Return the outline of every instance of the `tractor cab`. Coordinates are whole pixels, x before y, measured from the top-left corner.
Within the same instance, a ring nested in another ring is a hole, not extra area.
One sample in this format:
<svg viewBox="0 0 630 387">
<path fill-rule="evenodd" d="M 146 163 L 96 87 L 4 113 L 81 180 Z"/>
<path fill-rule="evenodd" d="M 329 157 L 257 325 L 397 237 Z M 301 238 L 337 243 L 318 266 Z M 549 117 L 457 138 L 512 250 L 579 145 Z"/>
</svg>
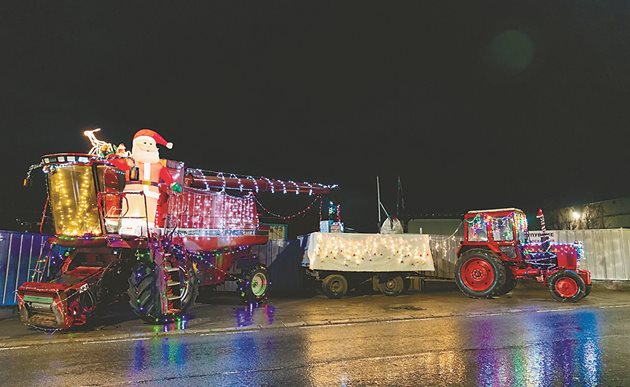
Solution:
<svg viewBox="0 0 630 387">
<path fill-rule="evenodd" d="M 520 258 L 522 254 L 522 246 L 528 242 L 527 231 L 527 220 L 525 214 L 521 210 L 513 208 L 505 209 L 470 211 L 464 216 L 464 239 L 458 255 L 468 250 L 481 248 L 489 250 L 501 256 L 503 260 L 515 260 Z"/>
</svg>

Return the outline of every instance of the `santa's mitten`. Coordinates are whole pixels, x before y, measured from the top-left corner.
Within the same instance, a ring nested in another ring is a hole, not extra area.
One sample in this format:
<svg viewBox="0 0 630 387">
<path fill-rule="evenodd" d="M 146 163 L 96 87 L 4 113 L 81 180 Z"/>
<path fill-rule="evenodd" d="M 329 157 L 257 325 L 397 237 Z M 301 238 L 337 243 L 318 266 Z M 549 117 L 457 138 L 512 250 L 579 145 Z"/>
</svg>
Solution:
<svg viewBox="0 0 630 387">
<path fill-rule="evenodd" d="M 172 191 L 177 193 L 181 193 L 183 191 L 182 187 L 177 183 L 176 182 L 172 183 L 170 187 L 171 187 Z"/>
</svg>

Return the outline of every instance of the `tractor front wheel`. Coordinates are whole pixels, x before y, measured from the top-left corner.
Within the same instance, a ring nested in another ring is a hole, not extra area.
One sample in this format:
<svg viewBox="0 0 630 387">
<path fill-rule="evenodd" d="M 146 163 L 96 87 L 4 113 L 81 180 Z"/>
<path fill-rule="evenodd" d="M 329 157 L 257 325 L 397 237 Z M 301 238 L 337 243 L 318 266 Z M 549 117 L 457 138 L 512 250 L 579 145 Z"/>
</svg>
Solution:
<svg viewBox="0 0 630 387">
<path fill-rule="evenodd" d="M 551 275 L 548 280 L 549 291 L 554 299 L 559 302 L 576 302 L 578 301 L 587 295 L 586 285 L 580 276 L 573 271 L 567 270 L 561 270 Z"/>
<path fill-rule="evenodd" d="M 462 254 L 457 262 L 456 271 L 456 283 L 461 291 L 466 295 L 472 298 L 490 298 L 499 294 L 504 287 L 506 282 L 506 269 L 503 263 L 500 259 L 490 252 L 482 250 L 469 250 Z"/>
<path fill-rule="evenodd" d="M 256 264 L 244 270 L 241 278 L 238 283 L 239 291 L 242 300 L 246 302 L 259 302 L 266 299 L 270 283 L 269 276 L 266 267 L 261 264 Z"/>
</svg>

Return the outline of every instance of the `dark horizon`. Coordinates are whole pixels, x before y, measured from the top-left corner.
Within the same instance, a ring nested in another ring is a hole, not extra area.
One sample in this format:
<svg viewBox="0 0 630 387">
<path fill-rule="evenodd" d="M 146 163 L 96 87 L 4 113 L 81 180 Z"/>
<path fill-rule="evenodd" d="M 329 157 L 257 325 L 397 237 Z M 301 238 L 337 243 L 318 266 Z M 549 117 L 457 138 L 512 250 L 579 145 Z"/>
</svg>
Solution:
<svg viewBox="0 0 630 387">
<path fill-rule="evenodd" d="M 8 146 L 0 156 L 5 167 L 0 226 L 15 229 L 15 218 L 37 222 L 45 195 L 43 185 L 24 191 L 21 183 L 29 166 L 48 153 L 89 150 L 83 129 L 101 127 L 100 138 L 129 146 L 136 129 L 153 128 L 174 144 L 173 150 L 162 149 L 161 157 L 184 161 L 192 167 L 286 179 L 339 184 L 344 222 L 359 231 L 375 231 L 376 219 L 375 176 L 380 176 L 384 205 L 395 210 L 396 178 L 401 176 L 409 213 L 461 213 L 474 208 L 522 207 L 526 211 L 629 196 L 630 182 L 618 175 L 630 164 L 623 133 L 627 126 L 630 74 L 630 3 L 588 3 L 558 2 L 400 3 L 275 2 L 179 4 L 177 8 L 131 3 L 48 3 L 26 2 L 0 4 L 0 40 L 4 53 L 0 68 L 0 127 Z M 303 206 L 298 202 L 273 207 L 286 214 Z"/>
</svg>

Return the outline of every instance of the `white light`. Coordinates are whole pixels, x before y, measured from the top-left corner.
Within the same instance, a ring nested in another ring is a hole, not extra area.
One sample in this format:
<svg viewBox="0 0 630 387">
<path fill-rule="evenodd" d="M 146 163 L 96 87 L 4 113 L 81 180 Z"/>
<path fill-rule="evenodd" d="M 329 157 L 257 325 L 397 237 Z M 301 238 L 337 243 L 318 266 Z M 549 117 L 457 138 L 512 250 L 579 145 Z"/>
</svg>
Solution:
<svg viewBox="0 0 630 387">
<path fill-rule="evenodd" d="M 572 211 L 571 217 L 572 215 L 573 220 L 577 220 L 576 221 L 581 219 L 581 215 L 580 213 L 576 211 Z"/>
</svg>

